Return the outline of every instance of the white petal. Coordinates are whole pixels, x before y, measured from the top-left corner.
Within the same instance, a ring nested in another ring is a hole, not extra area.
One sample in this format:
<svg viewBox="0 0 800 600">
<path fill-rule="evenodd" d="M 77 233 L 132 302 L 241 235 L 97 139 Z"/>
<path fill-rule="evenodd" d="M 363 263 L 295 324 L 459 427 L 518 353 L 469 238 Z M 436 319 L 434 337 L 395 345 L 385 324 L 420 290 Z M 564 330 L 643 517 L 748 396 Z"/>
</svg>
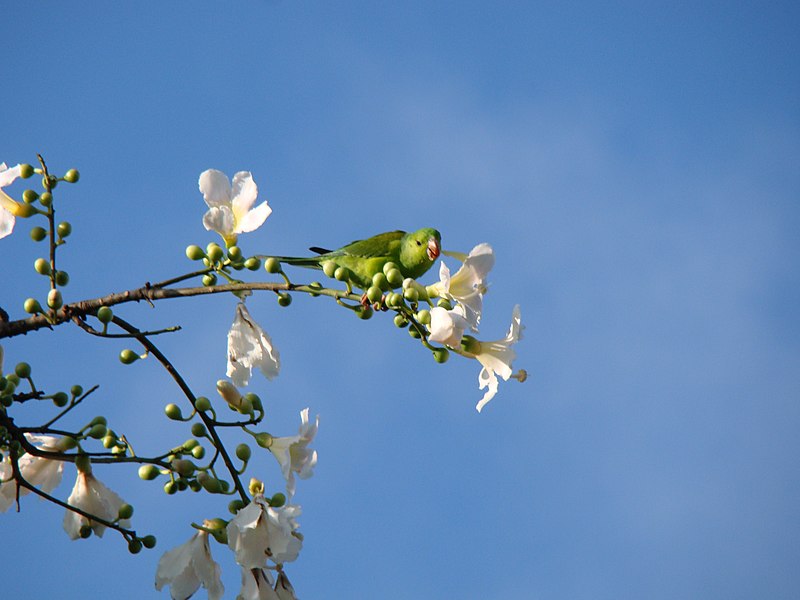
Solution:
<svg viewBox="0 0 800 600">
<path fill-rule="evenodd" d="M 15 223 L 15 217 L 8 211 L 0 207 L 0 239 L 4 238 L 12 233 Z M 4 194 L 1 189 L 0 194 Z"/>
<path fill-rule="evenodd" d="M 258 367 L 269 381 L 279 374 L 280 366 L 280 358 L 277 349 L 273 346 L 271 338 L 265 332 L 253 319 L 243 303 L 239 303 L 236 308 L 235 318 L 228 335 L 228 365 L 227 374 L 237 386 L 244 386 L 248 383 L 252 369 Z"/>
<path fill-rule="evenodd" d="M 498 382 L 497 378 L 493 372 L 484 368 L 479 375 L 479 389 L 488 388 L 483 397 L 476 405 L 476 409 L 479 413 L 485 405 L 496 395 L 498 388 Z"/>
<path fill-rule="evenodd" d="M 234 233 L 244 233 L 253 231 L 262 225 L 272 211 L 266 201 L 243 215 L 236 215 L 236 223 Z"/>
<path fill-rule="evenodd" d="M 231 198 L 231 185 L 226 175 L 220 171 L 213 169 L 209 169 L 200 174 L 199 181 L 199 188 L 204 197 L 205 202 L 209 207 L 230 206 Z"/>
<path fill-rule="evenodd" d="M 210 231 L 214 231 L 224 237 L 229 236 L 233 233 L 234 225 L 234 219 L 233 214 L 228 206 L 223 206 L 219 207 L 212 207 L 203 215 L 203 223 L 206 229 Z"/>
<path fill-rule="evenodd" d="M 6 163 L 0 163 L 0 188 L 5 187 L 9 185 L 20 176 L 21 172 L 21 165 L 17 165 L 11 168 L 7 168 Z"/>
<path fill-rule="evenodd" d="M 231 206 L 238 220 L 240 217 L 249 212 L 256 202 L 258 190 L 250 172 L 241 171 L 236 173 L 233 178 L 231 190 Z"/>
</svg>

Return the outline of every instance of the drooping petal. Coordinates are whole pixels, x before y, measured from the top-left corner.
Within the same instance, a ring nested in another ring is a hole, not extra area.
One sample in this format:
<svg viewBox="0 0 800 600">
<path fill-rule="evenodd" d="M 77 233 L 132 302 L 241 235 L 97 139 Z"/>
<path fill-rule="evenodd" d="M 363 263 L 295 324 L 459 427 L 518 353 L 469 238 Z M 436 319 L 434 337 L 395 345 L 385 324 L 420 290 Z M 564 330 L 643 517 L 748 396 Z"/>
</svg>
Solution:
<svg viewBox="0 0 800 600">
<path fill-rule="evenodd" d="M 281 571 L 278 575 L 275 591 L 279 600 L 297 600 L 294 590 L 285 573 Z"/>
<path fill-rule="evenodd" d="M 234 219 L 233 214 L 228 206 L 221 206 L 219 207 L 212 207 L 203 215 L 203 223 L 205 228 L 210 231 L 214 231 L 219 234 L 224 238 L 229 237 L 233 234 L 234 226 Z"/>
<path fill-rule="evenodd" d="M 155 580 L 156 589 L 160 590 L 166 585 L 170 585 L 170 594 L 173 599 L 185 600 L 194 594 L 201 585 L 208 590 L 208 600 L 221 600 L 224 590 L 221 580 L 221 569 L 211 556 L 207 533 L 201 530 L 185 543 L 167 552 L 159 559 Z"/>
<path fill-rule="evenodd" d="M 199 180 L 199 188 L 204 197 L 205 202 L 209 207 L 230 206 L 231 198 L 231 185 L 226 175 L 220 171 L 213 169 L 209 169 L 200 174 Z"/>
<path fill-rule="evenodd" d="M 99 481 L 90 473 L 84 473 L 79 471 L 74 488 L 68 499 L 68 503 L 91 514 L 108 521 L 116 519 L 120 508 L 124 502 L 122 498 Z M 79 539 L 81 527 L 89 525 L 98 537 L 102 537 L 107 526 L 67 509 L 63 524 L 65 530 L 71 539 Z M 120 526 L 126 527 L 130 524 L 129 520 L 125 519 L 119 521 Z"/>
<path fill-rule="evenodd" d="M 0 239 L 12 234 L 15 223 L 15 216 L 8 211 L 1 207 L 0 208 Z M 1 189 L 0 191 L 0 195 L 4 195 Z"/>
<path fill-rule="evenodd" d="M 258 190 L 250 172 L 244 171 L 240 171 L 235 174 L 232 181 L 231 190 L 231 197 L 230 204 L 237 221 L 251 210 L 257 200 Z"/>
<path fill-rule="evenodd" d="M 265 221 L 267 217 L 271 214 L 272 210 L 266 201 L 238 218 L 234 230 L 235 233 L 245 233 L 253 231 L 262 225 Z"/>
<path fill-rule="evenodd" d="M 240 302 L 237 306 L 234 321 L 228 334 L 228 359 L 227 376 L 238 386 L 247 386 L 253 368 L 259 368 L 267 379 L 271 380 L 279 374 L 280 366 L 280 356 L 271 339 L 266 333 L 253 319 L 244 304 Z"/>
<path fill-rule="evenodd" d="M 479 375 L 479 389 L 488 388 L 483 397 L 476 405 L 476 410 L 480 413 L 482 409 L 496 394 L 498 390 L 498 380 L 493 371 L 483 368 Z"/>
<path fill-rule="evenodd" d="M 512 312 L 512 321 L 508 333 L 504 339 L 490 342 L 480 342 L 475 358 L 479 361 L 483 368 L 479 375 L 479 389 L 488 388 L 482 399 L 475 407 L 479 411 L 497 394 L 498 384 L 497 374 L 507 381 L 512 375 L 512 364 L 516 357 L 516 353 L 511 346 L 515 344 L 521 338 L 524 327 L 521 322 L 520 306 L 516 305 Z"/>
<path fill-rule="evenodd" d="M 252 569 L 242 568 L 242 588 L 236 600 L 281 600 L 273 588 L 269 573 L 263 569 Z"/>
</svg>

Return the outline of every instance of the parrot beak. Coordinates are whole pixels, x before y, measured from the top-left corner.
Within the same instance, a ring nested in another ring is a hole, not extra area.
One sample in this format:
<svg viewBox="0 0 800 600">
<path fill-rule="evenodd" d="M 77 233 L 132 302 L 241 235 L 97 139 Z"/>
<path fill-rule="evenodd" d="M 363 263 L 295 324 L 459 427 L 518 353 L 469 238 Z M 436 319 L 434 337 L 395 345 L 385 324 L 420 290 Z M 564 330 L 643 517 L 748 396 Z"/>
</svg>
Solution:
<svg viewBox="0 0 800 600">
<path fill-rule="evenodd" d="M 440 256 L 441 250 L 439 244 L 436 239 L 432 237 L 429 240 L 427 247 L 427 254 L 428 258 L 433 261 Z"/>
</svg>

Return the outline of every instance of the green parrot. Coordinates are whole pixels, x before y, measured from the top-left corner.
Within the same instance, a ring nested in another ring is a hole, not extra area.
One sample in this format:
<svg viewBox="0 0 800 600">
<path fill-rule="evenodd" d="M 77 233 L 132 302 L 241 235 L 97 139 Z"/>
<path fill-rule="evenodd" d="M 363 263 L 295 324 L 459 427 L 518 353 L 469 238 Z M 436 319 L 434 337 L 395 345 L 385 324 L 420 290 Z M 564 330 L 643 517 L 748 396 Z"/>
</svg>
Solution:
<svg viewBox="0 0 800 600">
<path fill-rule="evenodd" d="M 382 271 L 385 264 L 391 262 L 395 264 L 403 277 L 418 278 L 428 271 L 441 252 L 441 237 L 439 231 L 431 228 L 425 228 L 409 233 L 400 230 L 382 233 L 363 240 L 358 240 L 332 251 L 316 247 L 309 248 L 314 252 L 318 252 L 320 256 L 306 257 L 274 257 L 281 262 L 303 267 L 322 269 L 331 274 L 335 268 L 344 267 L 349 271 L 349 281 L 354 285 L 365 290 L 372 285 L 373 276 Z"/>
</svg>

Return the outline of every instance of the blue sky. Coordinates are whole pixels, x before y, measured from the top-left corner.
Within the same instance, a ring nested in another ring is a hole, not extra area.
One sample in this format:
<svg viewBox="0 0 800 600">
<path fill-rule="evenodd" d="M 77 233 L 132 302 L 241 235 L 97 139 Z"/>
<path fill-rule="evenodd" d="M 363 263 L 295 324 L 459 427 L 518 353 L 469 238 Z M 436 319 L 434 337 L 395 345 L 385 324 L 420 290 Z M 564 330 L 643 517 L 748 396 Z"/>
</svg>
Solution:
<svg viewBox="0 0 800 600">
<path fill-rule="evenodd" d="M 71 274 L 68 302 L 174 276 L 191 268 L 182 251 L 188 243 L 207 244 L 196 177 L 205 169 L 250 170 L 274 211 L 262 229 L 240 240 L 246 253 L 300 254 L 310 245 L 334 246 L 387 229 L 436 226 L 447 249 L 466 251 L 479 242 L 491 242 L 498 256 L 481 331 L 483 338 L 501 338 L 517 302 L 527 328 L 515 364 L 531 373 L 525 385 L 510 381 L 479 416 L 476 364 L 455 357 L 441 367 L 386 318 L 361 322 L 321 299 L 298 298 L 285 310 L 266 294 L 247 303 L 280 349 L 284 370 L 275 382 L 253 381 L 269 410 L 268 428 L 279 435 L 293 434 L 302 407 L 321 415 L 316 476 L 297 486 L 305 548 L 288 572 L 301 598 L 409 599 L 797 598 L 800 549 L 800 345 L 798 239 L 800 187 L 800 12 L 794 3 L 401 3 L 241 2 L 111 4 L 49 2 L 5 9 L 0 28 L 5 47 L 0 162 L 33 162 L 40 151 L 57 172 L 76 166 L 83 174 L 78 186 L 58 188 L 59 214 L 73 222 L 74 234 L 60 256 Z M 62 511 L 27 497 L 22 512 L 1 515 L 0 532 L 19 547 L 4 560 L 4 593 L 19 598 L 81 598 L 98 587 L 120 598 L 168 597 L 151 590 L 158 556 L 192 535 L 187 523 L 225 511 L 204 495 L 168 497 L 129 471 L 97 468 L 100 477 L 136 506 L 135 527 L 158 535 L 158 549 L 130 557 L 117 535 L 71 543 L 60 529 Z M 75 425 L 102 413 L 145 451 L 189 436 L 161 417 L 163 405 L 179 397 L 153 360 L 125 368 L 115 359 L 122 345 L 63 328 L 5 342 L 6 365 L 29 359 L 43 386 L 102 385 Z M 234 315 L 234 298 L 215 297 L 124 308 L 120 315 L 144 327 L 183 325 L 183 331 L 160 342 L 199 393 L 211 394 L 225 367 L 225 334 Z M 19 318 L 22 300 L 43 285 L 30 266 L 38 255 L 23 223 L 3 244 L 0 305 Z M 238 591 L 238 572 L 224 547 L 214 547 L 229 595 Z M 257 472 L 278 487 L 281 473 L 263 456 Z M 69 470 L 58 492 L 68 496 L 72 475 Z"/>
</svg>

